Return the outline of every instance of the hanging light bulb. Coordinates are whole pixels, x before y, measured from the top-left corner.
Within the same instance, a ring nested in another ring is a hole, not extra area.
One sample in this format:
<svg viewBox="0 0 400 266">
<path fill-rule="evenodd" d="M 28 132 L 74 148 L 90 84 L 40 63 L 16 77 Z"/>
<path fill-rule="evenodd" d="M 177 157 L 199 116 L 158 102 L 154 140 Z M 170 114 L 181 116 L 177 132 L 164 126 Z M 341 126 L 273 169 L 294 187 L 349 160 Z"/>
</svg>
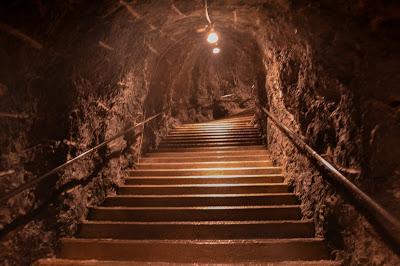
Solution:
<svg viewBox="0 0 400 266">
<path fill-rule="evenodd" d="M 219 54 L 221 50 L 219 49 L 221 48 L 216 47 L 215 48 L 214 47 L 212 51 L 213 53 L 214 54 Z"/>
<path fill-rule="evenodd" d="M 211 32 L 210 32 L 207 38 L 207 41 L 212 44 L 216 43 L 217 41 L 218 43 L 219 38 L 217 33 L 213 31 Z"/>
</svg>

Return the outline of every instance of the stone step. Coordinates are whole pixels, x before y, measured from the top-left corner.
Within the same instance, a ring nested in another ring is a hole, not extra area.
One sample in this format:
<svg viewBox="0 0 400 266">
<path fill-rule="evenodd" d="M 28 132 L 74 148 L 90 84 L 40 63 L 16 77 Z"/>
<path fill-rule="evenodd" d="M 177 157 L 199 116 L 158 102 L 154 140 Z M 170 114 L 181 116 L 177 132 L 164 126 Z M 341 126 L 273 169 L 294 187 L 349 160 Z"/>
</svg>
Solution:
<svg viewBox="0 0 400 266">
<path fill-rule="evenodd" d="M 164 140 L 173 141 L 179 141 L 196 140 L 200 140 L 198 141 L 205 140 L 220 140 L 236 138 L 246 139 L 250 138 L 251 139 L 255 138 L 259 138 L 262 136 L 258 133 L 251 133 L 247 134 L 243 133 L 239 133 L 235 134 L 212 134 L 186 135 L 167 135 Z"/>
<path fill-rule="evenodd" d="M 209 130 L 209 131 L 218 130 L 238 130 L 242 129 L 247 130 L 257 130 L 260 128 L 256 125 L 250 125 L 252 124 L 236 126 L 234 125 L 224 124 L 226 125 L 210 125 L 190 126 L 177 126 L 169 129 L 169 131 L 193 131 L 200 130 L 204 131 Z"/>
<path fill-rule="evenodd" d="M 179 143 L 161 142 L 159 146 L 160 151 L 161 150 L 167 148 L 175 149 L 176 148 L 188 148 L 209 147 L 213 147 L 236 146 L 240 146 L 257 145 L 262 144 L 261 138 L 257 140 L 238 141 L 224 142 L 226 141 L 212 142 L 194 142 L 184 143 L 186 142 Z"/>
<path fill-rule="evenodd" d="M 242 119 L 216 120 L 207 122 L 193 123 L 186 123 L 179 125 L 182 126 L 193 126 L 212 125 L 228 125 L 245 124 L 249 124 L 252 122 L 253 118 L 244 118 L 246 119 Z"/>
<path fill-rule="evenodd" d="M 253 142 L 251 141 L 257 142 L 261 142 L 261 138 L 259 136 L 255 137 L 234 137 L 226 138 L 228 137 L 222 138 L 213 138 L 193 139 L 189 139 L 181 138 L 177 140 L 172 139 L 168 138 L 163 140 L 161 143 L 164 144 L 194 144 L 199 143 L 203 144 L 208 143 L 224 143 L 239 142 L 243 141 L 244 142 Z"/>
<path fill-rule="evenodd" d="M 207 134 L 211 135 L 216 134 L 223 134 L 244 133 L 257 133 L 259 134 L 260 132 L 258 128 L 252 128 L 242 129 L 237 128 L 233 129 L 178 129 L 172 129 L 168 131 L 168 134 L 183 135 L 188 135 Z"/>
<path fill-rule="evenodd" d="M 266 152 L 265 147 L 262 145 L 252 145 L 244 146 L 236 145 L 237 146 L 232 145 L 234 146 L 229 146 L 209 147 L 192 147 L 180 148 L 174 147 L 176 148 L 166 147 L 159 147 L 158 151 L 162 153 L 169 152 L 199 152 L 203 151 L 214 152 L 238 151 L 251 150 L 251 151 L 256 150 L 261 150 L 265 152 Z"/>
<path fill-rule="evenodd" d="M 287 261 L 291 260 L 300 263 L 301 260 L 324 260 L 328 259 L 328 252 L 324 244 L 323 239 L 315 238 L 285 239 L 260 239 L 250 240 L 246 239 L 230 240 L 123 240 L 101 239 L 74 239 L 70 238 L 61 240 L 61 252 L 58 256 L 69 259 L 85 259 L 131 261 L 133 260 L 151 262 L 195 263 L 230 263 L 243 263 L 256 262 L 265 264 L 267 262 Z M 305 264 L 310 266 L 315 264 Z"/>
<path fill-rule="evenodd" d="M 168 132 L 167 138 L 172 137 L 177 138 L 182 137 L 187 138 L 187 137 L 191 138 L 200 137 L 215 137 L 234 136 L 232 137 L 241 136 L 260 136 L 260 132 L 258 130 L 244 131 L 238 130 L 240 131 L 229 132 L 223 131 L 213 132 L 209 131 L 205 132 L 190 133 L 176 132 Z"/>
<path fill-rule="evenodd" d="M 252 193 L 286 193 L 290 192 L 287 184 L 283 183 L 252 183 L 250 184 L 200 184 L 196 185 L 192 184 L 182 185 L 123 185 L 118 188 L 118 194 L 123 195 L 162 195 L 181 194 L 185 195 L 192 194 L 237 194 L 241 193 L 245 194 Z"/>
<path fill-rule="evenodd" d="M 145 265 L 160 266 L 210 266 L 210 263 L 191 263 L 155 262 L 133 261 L 126 261 L 104 260 L 88 260 L 60 259 L 56 259 L 53 258 L 49 259 L 41 259 L 34 264 L 34 266 L 95 266 L 139 266 Z M 324 260 L 318 261 L 294 261 L 272 262 L 268 263 L 268 266 L 338 266 L 343 265 L 339 262 Z M 246 262 L 246 266 L 260 266 L 260 262 Z M 243 265 L 243 263 L 231 263 L 227 264 L 218 264 L 219 266 L 238 265 Z"/>
<path fill-rule="evenodd" d="M 197 168 L 175 169 L 143 169 L 131 170 L 125 171 L 131 176 L 185 176 L 194 175 L 198 176 L 217 175 L 258 175 L 279 174 L 283 173 L 281 167 L 265 166 L 267 167 L 228 167 L 224 168 L 220 167 L 214 168 Z"/>
<path fill-rule="evenodd" d="M 217 126 L 212 126 L 214 125 L 209 126 L 205 125 L 206 126 L 190 127 L 184 127 L 178 126 L 174 128 L 169 128 L 169 132 L 179 131 L 177 132 L 192 131 L 238 131 L 240 130 L 257 131 L 260 129 L 259 127 L 254 125 L 238 126 L 225 125 Z"/>
<path fill-rule="evenodd" d="M 283 175 L 277 174 L 270 175 L 231 175 L 217 176 L 183 176 L 169 177 L 163 176 L 139 177 L 135 177 L 125 178 L 125 184 L 130 185 L 170 185 L 177 184 L 175 185 L 184 184 L 222 184 L 229 183 L 233 184 L 248 183 L 260 183 L 264 182 L 271 183 L 282 183 L 284 179 Z"/>
<path fill-rule="evenodd" d="M 286 221 L 201 221 L 191 222 L 187 221 L 179 222 L 133 222 L 93 221 L 86 221 L 79 225 L 78 235 L 83 238 L 98 238 L 129 239 L 210 239 L 218 240 L 227 239 L 245 239 L 280 238 L 305 238 L 314 237 L 314 224 L 309 221 L 290 220 Z"/>
<path fill-rule="evenodd" d="M 209 124 L 220 123 L 227 122 L 244 121 L 252 121 L 254 117 L 254 115 L 248 115 L 244 116 L 240 116 L 234 117 L 224 118 L 208 121 L 196 123 L 184 123 L 184 125 L 191 124 L 199 125 L 200 124 Z"/>
<path fill-rule="evenodd" d="M 171 207 L 198 206 L 240 206 L 263 205 L 297 205 L 299 201 L 293 193 L 260 193 L 256 194 L 200 194 L 178 195 L 131 195 L 127 196 L 122 195 L 118 195 L 107 197 L 102 206 L 142 207 L 160 207 L 167 206 Z"/>
<path fill-rule="evenodd" d="M 89 209 L 88 219 L 92 221 L 134 221 L 140 222 L 167 221 L 246 221 L 250 217 L 254 220 L 297 220 L 301 218 L 301 211 L 298 205 L 281 205 L 277 206 L 223 206 L 169 207 L 93 207 Z"/>
<path fill-rule="evenodd" d="M 204 155 L 202 156 L 196 153 L 191 156 L 176 156 L 172 155 L 164 157 L 143 157 L 139 159 L 139 163 L 174 163 L 187 162 L 185 163 L 194 162 L 192 163 L 201 162 L 215 162 L 246 161 L 261 161 L 268 160 L 269 158 L 266 152 L 261 155 L 214 155 L 207 155 L 209 156 Z M 191 157 L 195 155 L 197 157 Z"/>
<path fill-rule="evenodd" d="M 250 123 L 253 119 L 253 117 L 248 117 L 244 118 L 228 119 L 214 120 L 205 122 L 193 123 L 183 123 L 182 126 L 193 125 L 210 125 L 227 124 L 246 123 Z"/>
<path fill-rule="evenodd" d="M 149 158 L 170 157 L 178 157 L 191 158 L 204 157 L 204 156 L 208 157 L 213 156 L 217 157 L 224 156 L 268 156 L 268 153 L 263 146 L 256 146 L 252 149 L 247 149 L 244 147 L 235 147 L 235 149 L 220 148 L 218 149 L 200 149 L 202 150 L 189 149 L 178 151 L 166 151 L 147 153 L 143 159 Z"/>
<path fill-rule="evenodd" d="M 253 125 L 248 124 L 250 123 L 242 123 L 234 124 L 226 123 L 222 123 L 220 124 L 213 124 L 193 125 L 185 125 L 177 126 L 172 129 L 177 130 L 185 130 L 198 129 L 202 130 L 215 129 L 252 129 L 257 128 Z"/>
<path fill-rule="evenodd" d="M 272 161 L 268 160 L 262 161 L 233 161 L 211 162 L 195 162 L 163 163 L 154 163 L 156 162 L 148 163 L 144 163 L 140 162 L 135 169 L 172 169 L 205 168 L 213 168 L 220 167 L 224 168 L 231 167 L 262 167 L 273 166 Z"/>
<path fill-rule="evenodd" d="M 253 126 L 250 121 L 246 120 L 248 121 L 240 121 L 228 122 L 210 123 L 189 124 L 184 124 L 175 126 L 174 128 L 189 128 L 196 127 L 194 128 L 208 127 L 212 127 L 225 126 L 234 127 L 239 126 L 237 127 L 246 126 Z"/>
<path fill-rule="evenodd" d="M 252 124 L 251 120 L 243 120 L 239 121 L 223 121 L 216 123 L 206 123 L 190 124 L 186 124 L 176 125 L 175 128 L 197 127 L 210 126 L 254 126 L 254 124 Z"/>
</svg>

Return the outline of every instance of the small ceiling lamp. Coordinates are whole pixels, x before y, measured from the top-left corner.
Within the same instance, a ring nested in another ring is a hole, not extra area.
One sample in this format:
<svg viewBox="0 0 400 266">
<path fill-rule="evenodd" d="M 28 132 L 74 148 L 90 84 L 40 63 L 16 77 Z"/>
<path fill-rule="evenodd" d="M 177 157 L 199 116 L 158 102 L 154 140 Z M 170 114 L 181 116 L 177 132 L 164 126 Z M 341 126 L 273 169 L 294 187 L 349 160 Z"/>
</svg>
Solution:
<svg viewBox="0 0 400 266">
<path fill-rule="evenodd" d="M 212 44 L 213 44 L 218 42 L 219 38 L 217 33 L 213 31 L 212 31 L 208 34 L 207 41 Z"/>
<path fill-rule="evenodd" d="M 214 54 L 219 54 L 221 50 L 219 49 L 221 48 L 216 47 L 215 48 L 214 47 L 212 51 L 213 53 Z"/>
<path fill-rule="evenodd" d="M 208 22 L 208 26 L 210 29 L 209 33 L 208 34 L 207 39 L 208 43 L 212 44 L 216 44 L 218 42 L 219 38 L 218 34 L 214 31 L 213 26 L 214 25 L 212 22 L 208 12 L 208 5 L 207 0 L 205 0 L 205 12 L 206 18 Z"/>
</svg>

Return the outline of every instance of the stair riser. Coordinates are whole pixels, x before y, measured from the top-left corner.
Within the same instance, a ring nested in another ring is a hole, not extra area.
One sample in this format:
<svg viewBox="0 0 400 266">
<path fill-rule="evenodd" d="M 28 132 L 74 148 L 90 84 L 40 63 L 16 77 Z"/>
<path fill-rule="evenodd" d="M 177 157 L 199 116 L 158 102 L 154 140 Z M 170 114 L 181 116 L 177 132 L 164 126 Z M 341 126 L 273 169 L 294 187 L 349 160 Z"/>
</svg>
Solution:
<svg viewBox="0 0 400 266">
<path fill-rule="evenodd" d="M 198 129 L 202 130 L 217 129 L 254 129 L 254 127 L 253 125 L 245 124 L 238 124 L 234 125 L 226 124 L 221 124 L 217 125 L 210 125 L 184 126 L 178 126 L 172 129 L 175 130 L 187 130 Z"/>
<path fill-rule="evenodd" d="M 129 178 L 125 179 L 125 184 L 130 185 L 168 185 L 191 184 L 223 184 L 227 183 L 234 184 L 257 183 L 282 183 L 284 180 L 283 176 L 279 175 L 272 175 L 270 176 L 252 177 L 224 178 L 218 177 L 220 178 L 209 178 L 205 177 L 195 178 L 172 178 L 168 177 L 154 178 Z"/>
<path fill-rule="evenodd" d="M 259 133 L 260 129 L 259 128 L 247 127 L 211 127 L 207 128 L 188 128 L 172 129 L 167 132 L 170 133 L 174 134 L 176 133 L 180 134 L 193 133 L 207 133 L 205 134 L 214 133 Z"/>
<path fill-rule="evenodd" d="M 241 138 L 237 137 L 239 138 L 217 138 L 197 139 L 177 139 L 179 140 L 172 139 L 166 138 L 168 139 L 163 140 L 162 144 L 170 144 L 168 145 L 175 144 L 200 144 L 217 143 L 221 143 L 250 142 L 260 142 L 262 141 L 260 137 Z"/>
<path fill-rule="evenodd" d="M 142 158 L 140 159 L 140 163 L 181 163 L 179 162 L 186 163 L 209 162 L 216 162 L 243 161 L 261 161 L 268 160 L 269 158 L 266 154 L 265 155 L 245 156 L 213 156 L 205 157 L 207 156 L 201 157 L 148 157 Z"/>
<path fill-rule="evenodd" d="M 249 146 L 233 145 L 231 146 L 207 147 L 193 147 L 181 148 L 175 147 L 177 148 L 165 147 L 159 147 L 158 151 L 162 153 L 169 152 L 175 152 L 173 153 L 182 152 L 192 152 L 190 153 L 197 152 L 211 152 L 222 153 L 230 151 L 236 152 L 240 151 L 251 150 L 263 150 L 265 153 L 265 147 L 261 145 L 251 145 Z"/>
<path fill-rule="evenodd" d="M 201 210 L 197 209 L 181 209 L 173 210 L 169 209 L 149 210 L 109 209 L 91 209 L 89 213 L 89 220 L 110 221 L 139 221 L 143 222 L 162 221 L 244 221 L 249 219 L 250 216 L 252 220 L 297 220 L 301 218 L 301 213 L 298 207 L 283 207 L 269 208 L 229 209 L 205 209 Z"/>
<path fill-rule="evenodd" d="M 170 148 L 174 149 L 175 148 L 188 148 L 195 147 L 193 148 L 202 147 L 213 147 L 234 146 L 243 146 L 254 145 L 258 145 L 262 144 L 262 143 L 261 139 L 257 141 L 249 141 L 229 142 L 218 142 L 202 143 L 196 142 L 198 143 L 183 143 L 179 144 L 173 143 L 161 143 L 159 147 L 161 149 Z"/>
<path fill-rule="evenodd" d="M 194 163 L 196 162 L 189 163 L 183 164 L 185 163 L 152 163 L 150 164 L 140 163 L 137 165 L 137 169 L 176 169 L 199 168 L 206 168 L 211 167 L 209 168 L 222 167 L 262 167 L 273 166 L 271 161 L 256 161 L 251 162 L 247 161 L 249 162 L 223 162 L 215 163 L 217 162 L 203 163 Z"/>
<path fill-rule="evenodd" d="M 185 152 L 165 152 L 153 153 L 149 153 L 142 159 L 163 158 L 171 158 L 169 157 L 175 158 L 182 157 L 186 159 L 190 159 L 199 157 L 203 157 L 205 156 L 209 158 L 215 156 L 215 157 L 232 156 L 268 156 L 268 152 L 263 148 L 259 148 L 257 149 L 249 149 L 227 150 L 213 150 L 209 151 L 205 150 L 197 151 L 190 152 L 189 150 Z"/>
<path fill-rule="evenodd" d="M 255 193 L 290 193 L 289 189 L 287 185 L 270 185 L 272 186 L 238 187 L 180 187 L 154 188 L 152 187 L 148 188 L 120 187 L 117 192 L 121 195 L 170 195 L 181 194 L 185 195 L 192 194 L 237 194 L 244 193 L 242 194 Z"/>
<path fill-rule="evenodd" d="M 211 133 L 213 132 L 199 133 L 169 133 L 167 137 L 165 138 L 171 139 L 179 138 L 188 139 L 196 139 L 203 138 L 201 139 L 214 138 L 222 138 L 229 137 L 227 138 L 242 137 L 259 137 L 261 136 L 259 132 L 258 131 L 254 131 L 252 132 L 238 132 L 234 133 L 224 132 Z"/>
<path fill-rule="evenodd" d="M 137 197 L 131 198 L 127 197 L 123 198 L 119 197 L 113 197 L 107 198 L 103 205 L 105 206 L 140 207 L 157 207 L 161 206 L 172 207 L 203 206 L 243 206 L 266 205 L 294 205 L 298 204 L 297 198 L 293 195 L 255 196 L 234 197 L 230 196 L 222 197 L 216 197 L 212 196 L 208 197 L 176 197 L 158 198 L 154 197 L 150 198 L 141 198 Z"/>
<path fill-rule="evenodd" d="M 171 138 L 167 138 L 162 141 L 162 143 L 167 144 L 194 144 L 198 143 L 202 144 L 215 143 L 225 143 L 246 142 L 261 142 L 262 138 L 258 136 L 254 137 L 244 137 L 246 138 L 241 137 L 219 138 L 205 138 L 201 139 L 191 138 L 183 138 L 177 139 Z"/>
<path fill-rule="evenodd" d="M 197 140 L 205 140 L 218 139 L 216 140 L 223 139 L 230 139 L 234 138 L 245 139 L 251 138 L 249 139 L 259 138 L 262 136 L 259 134 L 247 134 L 240 133 L 236 134 L 227 134 L 219 135 L 221 134 L 212 135 L 208 134 L 192 136 L 188 136 L 182 135 L 184 136 L 176 135 L 167 135 L 166 140 L 176 141 Z"/>
<path fill-rule="evenodd" d="M 241 121 L 250 122 L 254 119 L 254 115 L 249 114 L 247 115 L 243 115 L 226 118 L 217 119 L 215 120 L 202 122 L 198 123 L 193 123 L 196 124 L 210 124 L 219 123 L 230 122 Z M 190 124 L 194 124 L 192 123 L 187 123 Z M 187 125 L 186 123 L 185 125 Z"/>
<path fill-rule="evenodd" d="M 302 242 L 298 241 L 278 243 L 273 242 L 269 243 L 257 243 L 257 242 L 245 244 L 241 243 L 224 243 L 196 244 L 195 242 L 170 244 L 161 242 L 144 242 L 137 241 L 136 243 L 122 242 L 118 243 L 102 242 L 81 242 L 63 241 L 60 257 L 74 259 L 83 259 L 141 261 L 156 262 L 160 261 L 178 263 L 233 263 L 266 262 L 296 260 L 320 260 L 328 258 L 328 253 L 322 241 L 316 241 Z"/>
<path fill-rule="evenodd" d="M 240 119 L 232 119 L 215 120 L 207 122 L 193 123 L 188 123 L 182 124 L 182 126 L 197 125 L 209 125 L 222 124 L 226 123 L 227 124 L 244 123 L 248 124 L 252 122 L 253 118 L 248 117 L 250 118 Z"/>
<path fill-rule="evenodd" d="M 180 224 L 128 224 L 124 223 L 114 224 L 98 224 L 94 223 L 90 224 L 80 224 L 79 235 L 84 238 L 102 238 L 125 239 L 205 239 L 209 240 L 214 239 L 244 239 L 289 238 L 305 238 L 314 237 L 314 229 L 312 223 L 278 223 L 256 224 L 198 224 L 194 225 Z"/>
<path fill-rule="evenodd" d="M 225 124 L 229 125 L 238 124 L 247 124 L 251 123 L 252 119 L 253 118 L 246 118 L 246 119 L 222 120 L 215 120 L 206 122 L 192 123 L 186 123 L 179 125 L 182 126 L 191 126 L 210 125 L 214 125 Z"/>
<path fill-rule="evenodd" d="M 219 168 L 214 169 L 210 168 L 211 169 L 190 169 L 172 170 L 174 169 L 166 170 L 132 170 L 128 171 L 128 174 L 133 177 L 138 176 L 188 176 L 193 175 L 197 176 L 216 175 L 260 175 L 277 174 L 281 174 L 282 171 L 281 168 L 275 167 L 270 167 L 268 168 L 260 168 L 228 169 L 227 168 L 223 169 L 217 169 Z"/>
<path fill-rule="evenodd" d="M 212 136 L 220 135 L 241 134 L 260 134 L 260 131 L 257 129 L 230 129 L 228 130 L 174 130 L 168 131 L 168 135 L 181 136 L 199 136 L 203 135 Z"/>
<path fill-rule="evenodd" d="M 162 148 L 168 147 L 175 148 L 175 147 L 180 148 L 186 148 L 195 147 L 193 148 L 200 147 L 216 147 L 214 148 L 229 146 L 238 146 L 257 145 L 261 145 L 263 141 L 259 140 L 253 140 L 255 141 L 250 140 L 252 141 L 236 141 L 228 142 L 230 141 L 212 142 L 181 142 L 177 143 L 165 142 L 160 143 L 159 147 Z"/>
<path fill-rule="evenodd" d="M 232 118 L 226 119 L 221 119 L 209 121 L 196 123 L 185 123 L 181 125 L 194 125 L 215 124 L 226 123 L 230 124 L 235 123 L 249 123 L 254 119 L 251 117 L 245 117 L 247 118 L 230 119 Z"/>
<path fill-rule="evenodd" d="M 229 124 L 240 123 L 252 123 L 250 122 L 254 119 L 249 117 L 250 118 L 232 119 L 227 119 L 215 120 L 206 122 L 192 123 L 188 123 L 182 124 L 183 126 L 192 125 L 206 125 L 221 124 L 225 123 Z"/>
<path fill-rule="evenodd" d="M 197 128 L 195 129 L 201 128 L 199 129 L 206 128 L 222 128 L 226 127 L 231 128 L 253 127 L 254 126 L 247 122 L 237 122 L 235 123 L 224 123 L 206 124 L 188 125 L 177 126 L 173 128 L 176 129 L 188 129 Z"/>
<path fill-rule="evenodd" d="M 218 131 L 216 132 L 223 131 L 232 131 L 236 132 L 241 131 L 259 131 L 259 127 L 249 126 L 237 126 L 239 127 L 231 126 L 215 126 L 217 127 L 210 126 L 212 127 L 204 126 L 206 127 L 202 127 L 182 128 L 173 128 L 169 129 L 169 132 L 187 132 L 198 131 L 213 132 Z"/>
</svg>

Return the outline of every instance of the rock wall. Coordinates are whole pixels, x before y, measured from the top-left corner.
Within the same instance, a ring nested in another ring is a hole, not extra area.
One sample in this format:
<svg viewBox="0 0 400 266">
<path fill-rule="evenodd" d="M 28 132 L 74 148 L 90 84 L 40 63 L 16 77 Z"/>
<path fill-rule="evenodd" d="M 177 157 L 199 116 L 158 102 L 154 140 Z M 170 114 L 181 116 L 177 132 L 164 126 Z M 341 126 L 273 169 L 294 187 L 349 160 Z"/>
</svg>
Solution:
<svg viewBox="0 0 400 266">
<path fill-rule="evenodd" d="M 379 30 L 375 28 L 374 19 L 369 26 L 367 18 L 361 19 L 356 15 L 351 3 L 346 3 L 340 8 L 334 3 L 324 2 L 290 7 L 280 9 L 281 15 L 269 16 L 266 23 L 270 25 L 258 33 L 258 41 L 263 50 L 264 65 L 267 73 L 265 91 L 267 96 L 263 101 L 280 121 L 302 136 L 305 141 L 349 178 L 398 218 L 399 214 L 398 174 L 400 166 L 397 159 L 398 154 L 393 148 L 400 144 L 398 106 L 394 103 L 400 91 L 396 70 L 399 66 L 398 38 L 393 38 L 394 24 L 381 24 Z M 400 263 L 396 248 L 389 243 L 366 218 L 349 195 L 333 183 L 326 172 L 317 170 L 316 164 L 312 162 L 296 147 L 271 123 L 265 124 L 265 119 L 263 123 L 266 133 L 268 146 L 277 163 L 284 166 L 287 177 L 302 201 L 303 215 L 316 221 L 317 235 L 325 237 L 330 243 L 336 259 L 343 259 L 346 265 L 396 265 Z M 291 9 L 290 22 L 281 18 L 288 16 L 287 11 Z M 268 28 L 280 29 L 275 32 Z"/>
<path fill-rule="evenodd" d="M 44 46 L 38 49 L 21 39 L 11 35 L 6 31 L 2 32 L 0 53 L 2 93 L 0 97 L 1 112 L 18 116 L 3 116 L 0 121 L 0 153 L 1 159 L 0 194 L 22 184 L 115 135 L 124 129 L 150 116 L 163 111 L 166 99 L 162 97 L 156 97 L 158 88 L 148 81 L 157 82 L 157 78 L 149 78 L 157 61 L 152 53 L 145 47 L 142 38 L 134 38 L 145 34 L 138 28 L 132 28 L 131 14 L 124 12 L 117 16 L 106 16 L 111 8 L 105 3 L 98 5 L 89 1 L 77 1 L 73 4 L 58 0 L 51 6 L 42 5 L 41 1 L 33 2 L 29 5 L 20 1 L 5 5 L 2 15 L 3 23 L 10 25 L 25 35 L 38 40 Z M 143 133 L 141 127 L 63 170 L 40 184 L 37 188 L 23 193 L 2 204 L 0 215 L 2 233 L 0 245 L 0 260 L 2 265 L 28 265 L 38 258 L 53 255 L 60 237 L 74 234 L 78 223 L 86 216 L 87 206 L 96 205 L 104 199 L 107 193 L 112 193 L 124 175 L 123 169 L 134 166 L 141 150 L 154 148 L 166 129 L 168 114 L 147 124 Z"/>
</svg>

